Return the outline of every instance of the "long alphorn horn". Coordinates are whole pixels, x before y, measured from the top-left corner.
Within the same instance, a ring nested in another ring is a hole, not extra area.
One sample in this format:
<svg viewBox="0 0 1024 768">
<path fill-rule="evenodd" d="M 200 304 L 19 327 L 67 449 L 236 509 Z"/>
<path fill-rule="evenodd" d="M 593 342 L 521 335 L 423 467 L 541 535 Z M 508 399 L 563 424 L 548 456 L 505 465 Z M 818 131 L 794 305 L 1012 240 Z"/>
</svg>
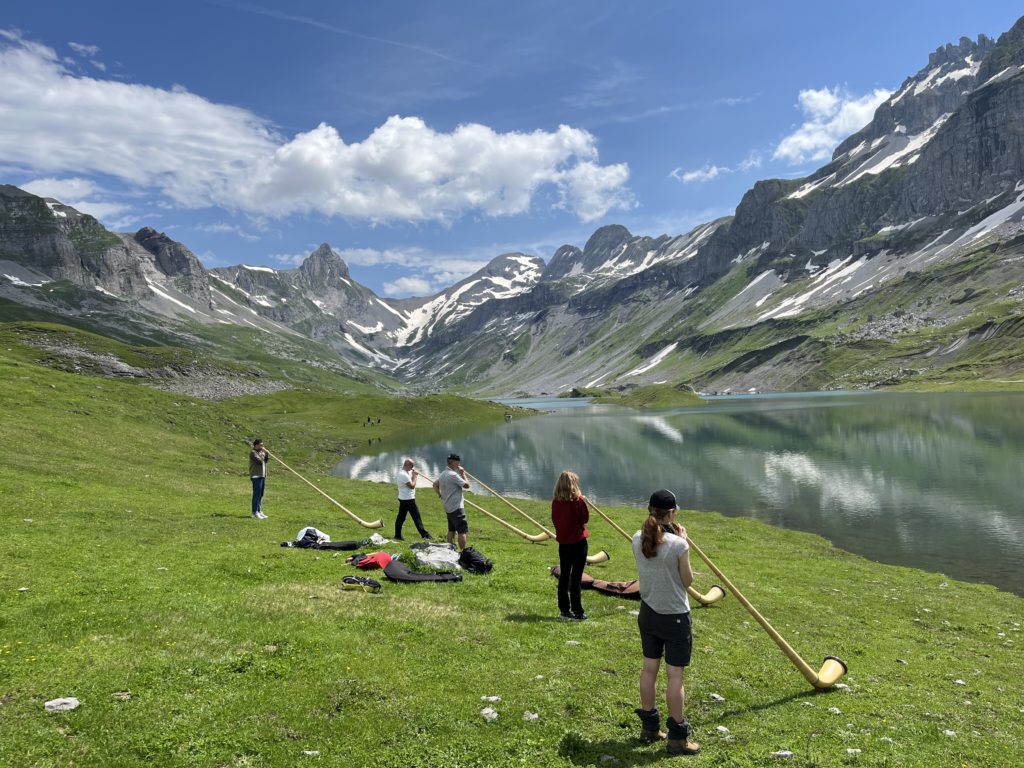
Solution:
<svg viewBox="0 0 1024 768">
<path fill-rule="evenodd" d="M 482 508 L 469 499 L 465 499 L 465 502 L 473 507 L 511 530 L 522 537 L 532 542 L 540 542 L 548 540 L 549 536 L 545 533 L 534 535 L 530 535 L 508 522 Z M 430 477 L 421 471 L 419 471 L 419 475 L 432 484 L 433 480 Z"/>
<path fill-rule="evenodd" d="M 544 532 L 534 535 L 529 534 L 494 514 L 488 511 L 467 498 L 465 502 L 492 519 L 529 541 L 536 543 L 548 540 L 550 537 L 548 533 Z M 610 557 L 605 550 L 601 550 L 600 552 L 587 558 L 588 564 L 594 564 L 607 561 Z M 430 477 L 420 471 L 419 475 L 429 482 L 433 482 Z"/>
<path fill-rule="evenodd" d="M 721 600 L 725 596 L 725 592 L 720 585 L 713 585 L 709 591 L 705 594 L 698 592 L 692 585 L 687 588 L 687 594 L 703 606 L 711 605 Z M 588 498 L 588 504 L 607 522 L 628 540 L 632 542 L 632 537 L 591 501 Z"/>
<path fill-rule="evenodd" d="M 533 523 L 538 527 L 550 538 L 555 538 L 555 535 L 532 517 L 511 502 L 495 490 L 473 475 L 467 470 L 466 475 L 507 505 Z M 589 564 L 595 564 L 608 561 L 611 557 L 606 550 L 602 550 L 595 554 L 587 556 L 586 561 Z"/>
<path fill-rule="evenodd" d="M 816 673 L 752 605 L 722 572 L 688 536 L 688 541 L 691 547 L 708 566 L 725 584 L 729 590 L 763 628 L 809 683 L 817 689 L 826 689 L 832 687 L 848 670 L 846 663 L 835 656 L 826 656 L 821 669 Z"/>
<path fill-rule="evenodd" d="M 292 468 L 276 455 L 266 449 L 269 456 L 271 456 L 289 471 L 341 509 L 362 526 L 370 529 L 383 528 L 384 524 L 381 519 L 371 522 L 364 521 L 360 518 Z"/>
<path fill-rule="evenodd" d="M 511 502 L 495 490 L 473 475 L 467 469 L 466 473 L 470 478 L 508 506 L 530 521 L 548 535 L 549 538 L 555 538 L 555 535 L 536 520 Z"/>
</svg>

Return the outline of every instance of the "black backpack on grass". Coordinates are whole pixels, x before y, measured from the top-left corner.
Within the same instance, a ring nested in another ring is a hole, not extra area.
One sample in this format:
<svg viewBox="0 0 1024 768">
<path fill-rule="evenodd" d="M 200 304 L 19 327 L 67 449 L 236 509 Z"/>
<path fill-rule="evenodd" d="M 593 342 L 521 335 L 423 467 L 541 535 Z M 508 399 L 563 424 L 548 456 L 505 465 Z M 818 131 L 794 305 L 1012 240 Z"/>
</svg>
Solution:
<svg viewBox="0 0 1024 768">
<path fill-rule="evenodd" d="M 473 547 L 467 547 L 460 553 L 459 562 L 463 569 L 475 574 L 484 574 L 491 571 L 493 567 L 493 562 Z"/>
</svg>

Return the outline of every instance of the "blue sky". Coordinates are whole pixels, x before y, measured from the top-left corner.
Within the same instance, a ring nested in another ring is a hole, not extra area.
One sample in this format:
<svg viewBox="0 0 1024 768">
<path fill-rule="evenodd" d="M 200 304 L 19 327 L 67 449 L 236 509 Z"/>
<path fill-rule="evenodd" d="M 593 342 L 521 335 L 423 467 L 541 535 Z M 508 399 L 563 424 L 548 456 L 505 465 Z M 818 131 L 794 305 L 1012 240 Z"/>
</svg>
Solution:
<svg viewBox="0 0 1024 768">
<path fill-rule="evenodd" d="M 703 222 L 732 212 L 744 192 L 759 178 L 802 176 L 822 164 L 837 143 L 867 122 L 878 103 L 927 63 L 928 52 L 962 37 L 997 36 L 1013 25 L 1022 8 L 1010 2 L 728 2 L 565 0 L 561 2 L 377 2 L 182 0 L 174 4 L 102 1 L 7 4 L 0 14 L 0 183 L 12 183 L 82 209 L 120 232 L 151 226 L 188 245 L 208 267 L 240 264 L 293 267 L 323 241 L 345 257 L 355 278 L 383 296 L 425 295 L 446 287 L 504 252 L 520 251 L 548 259 L 562 243 L 582 246 L 596 227 L 619 222 L 638 235 L 680 234 Z"/>
</svg>

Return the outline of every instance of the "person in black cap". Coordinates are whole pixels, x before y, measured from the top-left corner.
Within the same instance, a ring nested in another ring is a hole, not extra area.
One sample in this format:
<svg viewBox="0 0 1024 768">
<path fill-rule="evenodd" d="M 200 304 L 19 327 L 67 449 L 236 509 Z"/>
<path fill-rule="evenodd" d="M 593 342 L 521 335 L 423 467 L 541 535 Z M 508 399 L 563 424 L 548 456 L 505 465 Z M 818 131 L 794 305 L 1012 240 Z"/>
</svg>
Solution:
<svg viewBox="0 0 1024 768">
<path fill-rule="evenodd" d="M 642 527 L 632 538 L 633 551 L 637 563 L 641 600 L 638 622 L 644 659 L 640 679 L 641 707 L 635 710 L 642 723 L 641 741 L 654 742 L 665 738 L 666 734 L 660 730 L 660 715 L 656 706 L 656 687 L 661 658 L 665 657 L 667 678 L 666 698 L 669 712 L 666 751 L 672 755 L 694 755 L 700 753 L 700 745 L 689 739 L 691 730 L 684 713 L 685 695 L 683 684 L 683 668 L 689 665 L 692 648 L 692 633 L 687 589 L 693 580 L 685 529 L 676 522 L 676 497 L 671 491 L 662 488 L 651 495 L 648 508 L 649 514 Z"/>
<path fill-rule="evenodd" d="M 442 500 L 448 523 L 447 542 L 452 545 L 457 534 L 459 550 L 466 549 L 468 529 L 468 523 L 464 507 L 464 490 L 470 488 L 465 469 L 460 466 L 461 459 L 458 454 L 452 453 L 447 458 L 447 467 L 438 477 L 432 485 Z"/>
</svg>

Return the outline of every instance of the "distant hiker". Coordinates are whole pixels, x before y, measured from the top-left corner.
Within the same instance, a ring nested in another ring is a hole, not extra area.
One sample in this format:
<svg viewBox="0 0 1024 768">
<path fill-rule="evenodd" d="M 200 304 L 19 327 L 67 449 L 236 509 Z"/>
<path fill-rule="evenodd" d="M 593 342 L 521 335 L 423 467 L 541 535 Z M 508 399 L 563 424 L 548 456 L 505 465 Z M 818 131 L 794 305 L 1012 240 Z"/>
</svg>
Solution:
<svg viewBox="0 0 1024 768">
<path fill-rule="evenodd" d="M 663 489 L 654 492 L 649 500 L 648 515 L 641 529 L 632 538 L 632 546 L 638 569 L 641 603 L 638 622 L 644 659 L 640 680 L 640 708 L 634 710 L 642 722 L 641 741 L 654 743 L 667 735 L 660 731 L 660 715 L 656 706 L 656 686 L 661 657 L 666 661 L 667 682 L 666 697 L 669 711 L 666 751 L 672 755 L 692 755 L 700 753 L 700 745 L 688 739 L 691 731 L 684 713 L 685 694 L 683 684 L 683 668 L 689 665 L 692 648 L 692 631 L 687 589 L 693 580 L 685 529 L 676 522 L 676 498 L 671 491 Z"/>
<path fill-rule="evenodd" d="M 557 596 L 560 619 L 582 621 L 588 618 L 581 605 L 581 583 L 588 553 L 588 534 L 586 524 L 589 520 L 589 510 L 585 496 L 581 493 L 578 477 L 573 471 L 562 471 L 554 487 L 551 509 L 551 519 L 554 526 L 558 544 L 560 568 L 559 572 Z"/>
<path fill-rule="evenodd" d="M 406 458 L 396 475 L 396 483 L 398 491 L 398 512 L 395 523 L 395 540 L 403 540 L 402 529 L 407 513 L 411 516 L 418 532 L 423 539 L 431 539 L 430 535 L 423 525 L 415 497 L 418 474 L 413 459 Z"/>
<path fill-rule="evenodd" d="M 452 545 L 457 533 L 459 550 L 465 549 L 468 531 L 468 523 L 464 507 L 464 490 L 470 488 L 465 469 L 460 466 L 461 459 L 459 455 L 452 453 L 447 458 L 447 468 L 441 473 L 432 485 L 435 490 L 442 499 L 448 522 L 447 542 Z"/>
<path fill-rule="evenodd" d="M 267 463 L 269 459 L 269 452 L 264 448 L 262 440 L 254 439 L 249 455 L 249 473 L 252 484 L 251 514 L 254 519 L 266 519 L 267 517 L 262 511 L 262 500 L 264 495 L 267 472 Z"/>
</svg>

